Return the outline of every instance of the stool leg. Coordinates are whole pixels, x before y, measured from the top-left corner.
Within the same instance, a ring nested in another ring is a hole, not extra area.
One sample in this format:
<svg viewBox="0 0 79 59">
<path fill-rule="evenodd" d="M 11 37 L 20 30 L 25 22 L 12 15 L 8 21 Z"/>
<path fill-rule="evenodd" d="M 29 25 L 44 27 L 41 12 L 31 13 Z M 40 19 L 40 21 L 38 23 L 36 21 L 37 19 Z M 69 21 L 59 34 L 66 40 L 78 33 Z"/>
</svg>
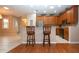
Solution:
<svg viewBox="0 0 79 59">
<path fill-rule="evenodd" d="M 43 47 L 45 44 L 45 34 L 43 37 Z"/>
<path fill-rule="evenodd" d="M 35 43 L 35 35 L 33 35 L 33 47 Z"/>
<path fill-rule="evenodd" d="M 34 36 L 32 34 L 32 45 L 34 46 L 33 40 L 34 42 Z"/>
<path fill-rule="evenodd" d="M 28 44 L 28 34 L 27 36 L 27 46 Z"/>
<path fill-rule="evenodd" d="M 32 39 L 31 43 L 32 41 L 32 46 L 34 46 L 35 42 L 35 35 L 31 35 L 31 41 Z"/>
<path fill-rule="evenodd" d="M 30 46 L 30 41 L 31 37 L 29 34 L 29 44 Z"/>
<path fill-rule="evenodd" d="M 50 47 L 50 35 L 48 35 L 48 43 Z"/>
</svg>

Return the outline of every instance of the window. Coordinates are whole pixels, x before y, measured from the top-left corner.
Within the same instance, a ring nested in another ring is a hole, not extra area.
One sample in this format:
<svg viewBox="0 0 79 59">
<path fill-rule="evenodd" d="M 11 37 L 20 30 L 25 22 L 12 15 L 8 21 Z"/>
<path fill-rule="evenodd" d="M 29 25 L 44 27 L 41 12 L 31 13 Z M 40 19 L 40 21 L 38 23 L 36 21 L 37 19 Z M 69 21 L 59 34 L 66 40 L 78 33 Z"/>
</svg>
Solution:
<svg viewBox="0 0 79 59">
<path fill-rule="evenodd" d="M 8 19 L 5 19 L 4 17 L 3 22 L 3 27 L 4 29 L 8 29 L 9 25 Z"/>
</svg>

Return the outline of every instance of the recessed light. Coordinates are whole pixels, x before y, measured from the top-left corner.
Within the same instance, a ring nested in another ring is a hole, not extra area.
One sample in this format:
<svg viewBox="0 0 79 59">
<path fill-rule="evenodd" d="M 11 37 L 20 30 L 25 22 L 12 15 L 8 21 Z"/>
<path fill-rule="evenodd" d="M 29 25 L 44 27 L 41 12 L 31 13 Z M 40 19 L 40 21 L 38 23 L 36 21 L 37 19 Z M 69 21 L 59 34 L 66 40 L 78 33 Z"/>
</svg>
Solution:
<svg viewBox="0 0 79 59">
<path fill-rule="evenodd" d="M 55 9 L 54 13 L 58 12 L 56 11 Z"/>
<path fill-rule="evenodd" d="M 36 13 L 36 11 L 32 11 L 35 13 Z"/>
<path fill-rule="evenodd" d="M 61 7 L 61 5 L 58 5 L 58 7 Z"/>
<path fill-rule="evenodd" d="M 8 10 L 10 8 L 6 7 L 3 7 L 3 8 Z"/>
<path fill-rule="evenodd" d="M 43 12 L 46 13 L 46 11 Z"/>
<path fill-rule="evenodd" d="M 50 6 L 50 9 L 54 9 L 54 6 Z"/>
</svg>

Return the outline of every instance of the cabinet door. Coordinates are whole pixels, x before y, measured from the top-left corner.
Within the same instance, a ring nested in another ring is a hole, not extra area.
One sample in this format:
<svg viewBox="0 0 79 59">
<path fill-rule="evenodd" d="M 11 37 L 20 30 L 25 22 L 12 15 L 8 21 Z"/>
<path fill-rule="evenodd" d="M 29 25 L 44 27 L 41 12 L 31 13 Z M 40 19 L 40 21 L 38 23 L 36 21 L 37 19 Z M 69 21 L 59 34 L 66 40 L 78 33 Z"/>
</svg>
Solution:
<svg viewBox="0 0 79 59">
<path fill-rule="evenodd" d="M 78 10 L 77 6 L 72 7 L 70 10 L 67 11 L 67 23 L 70 23 L 68 24 L 73 25 L 77 23 L 78 19 Z"/>
<path fill-rule="evenodd" d="M 74 6 L 73 11 L 73 23 L 76 24 L 78 23 L 78 6 Z"/>
<path fill-rule="evenodd" d="M 57 17 L 58 16 L 52 16 L 51 20 L 52 18 L 52 21 L 51 21 L 53 25 L 56 25 Z"/>
<path fill-rule="evenodd" d="M 56 22 L 57 16 L 45 16 L 44 20 L 45 24 L 54 25 L 56 25 Z"/>
<path fill-rule="evenodd" d="M 72 10 L 68 10 L 67 13 L 67 23 L 72 24 L 73 16 L 73 10 L 71 9 Z"/>
<path fill-rule="evenodd" d="M 69 29 L 68 28 L 64 28 L 64 39 L 69 40 Z"/>
<path fill-rule="evenodd" d="M 0 36 L 2 33 L 2 19 L 0 19 Z"/>
<path fill-rule="evenodd" d="M 62 21 L 66 20 L 66 13 L 65 11 L 62 15 Z"/>
<path fill-rule="evenodd" d="M 50 24 L 49 19 L 49 17 L 48 16 L 44 16 L 44 24 Z"/>
<path fill-rule="evenodd" d="M 42 20 L 43 22 L 44 16 L 36 16 L 36 20 L 39 21 L 37 20 Z"/>
<path fill-rule="evenodd" d="M 0 21 L 0 30 L 2 27 L 2 18 Z"/>
<path fill-rule="evenodd" d="M 56 20 L 57 24 L 57 25 L 61 25 L 62 24 L 62 20 L 61 22 L 62 18 L 61 15 L 57 17 L 57 22 Z"/>
</svg>

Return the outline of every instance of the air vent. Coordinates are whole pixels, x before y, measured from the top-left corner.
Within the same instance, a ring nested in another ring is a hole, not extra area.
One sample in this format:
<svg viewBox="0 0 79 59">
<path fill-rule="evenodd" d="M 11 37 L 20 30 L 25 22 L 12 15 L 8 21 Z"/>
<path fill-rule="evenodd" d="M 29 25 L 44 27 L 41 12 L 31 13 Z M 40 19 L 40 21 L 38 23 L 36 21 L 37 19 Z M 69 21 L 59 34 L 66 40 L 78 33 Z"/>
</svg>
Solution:
<svg viewBox="0 0 79 59">
<path fill-rule="evenodd" d="M 41 14 L 41 16 L 46 16 L 48 14 Z"/>
<path fill-rule="evenodd" d="M 66 8 L 65 11 L 69 10 L 69 8 Z"/>
<path fill-rule="evenodd" d="M 54 16 L 56 14 L 49 14 L 49 16 Z"/>
</svg>

